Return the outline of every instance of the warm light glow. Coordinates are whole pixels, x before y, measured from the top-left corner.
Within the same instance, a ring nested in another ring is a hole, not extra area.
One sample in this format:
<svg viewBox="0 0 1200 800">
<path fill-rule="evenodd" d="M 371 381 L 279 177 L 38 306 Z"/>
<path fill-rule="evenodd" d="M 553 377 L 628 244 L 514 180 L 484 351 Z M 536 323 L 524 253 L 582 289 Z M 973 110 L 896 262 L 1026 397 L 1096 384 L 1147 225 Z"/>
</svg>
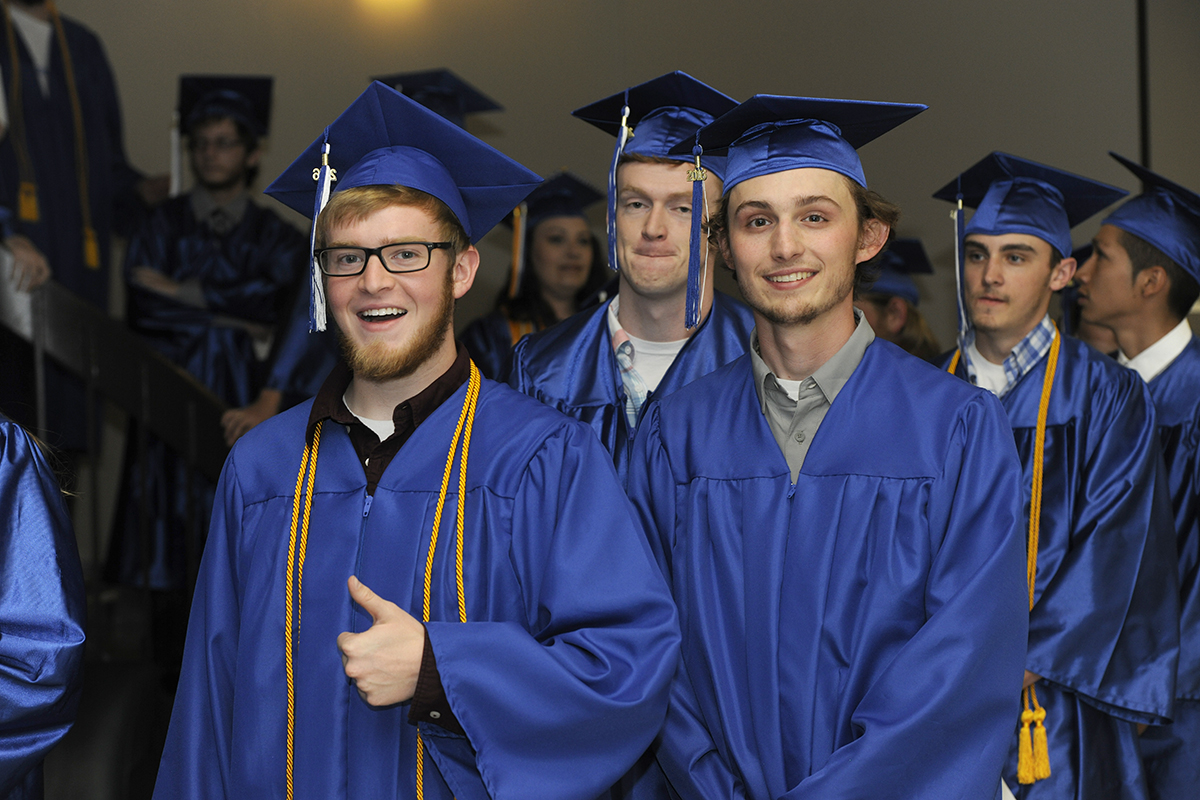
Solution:
<svg viewBox="0 0 1200 800">
<path fill-rule="evenodd" d="M 390 15 L 422 10 L 428 4 L 428 0 L 358 0 L 360 6 L 369 11 Z"/>
</svg>

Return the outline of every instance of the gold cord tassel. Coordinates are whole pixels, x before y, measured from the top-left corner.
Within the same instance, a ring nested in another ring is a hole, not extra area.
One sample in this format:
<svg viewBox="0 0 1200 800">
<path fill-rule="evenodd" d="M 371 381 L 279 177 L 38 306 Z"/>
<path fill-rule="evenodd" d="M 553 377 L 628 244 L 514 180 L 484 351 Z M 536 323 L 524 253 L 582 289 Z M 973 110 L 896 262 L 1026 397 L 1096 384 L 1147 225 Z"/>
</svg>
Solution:
<svg viewBox="0 0 1200 800">
<path fill-rule="evenodd" d="M 1034 713 L 1028 703 L 1028 690 L 1024 690 L 1026 708 L 1021 715 L 1022 724 L 1019 735 L 1018 782 L 1023 785 L 1033 784 L 1035 780 L 1033 761 L 1034 762 L 1031 729 L 1031 724 L 1034 718 Z"/>
<path fill-rule="evenodd" d="M 22 181 L 19 186 L 18 213 L 20 221 L 35 223 L 39 221 L 40 217 L 37 195 L 36 186 L 33 182 Z"/>
<path fill-rule="evenodd" d="M 1048 751 L 1047 732 L 1044 723 L 1046 712 L 1039 704 L 1036 695 L 1035 689 L 1031 686 L 1029 690 L 1033 705 L 1033 720 L 1035 724 L 1033 731 L 1033 772 L 1035 780 L 1041 780 L 1050 777 L 1051 773 Z"/>
<path fill-rule="evenodd" d="M 83 230 L 83 247 L 85 263 L 86 267 L 94 270 L 100 268 L 100 252 L 97 237 L 94 228 L 87 226 Z"/>
</svg>

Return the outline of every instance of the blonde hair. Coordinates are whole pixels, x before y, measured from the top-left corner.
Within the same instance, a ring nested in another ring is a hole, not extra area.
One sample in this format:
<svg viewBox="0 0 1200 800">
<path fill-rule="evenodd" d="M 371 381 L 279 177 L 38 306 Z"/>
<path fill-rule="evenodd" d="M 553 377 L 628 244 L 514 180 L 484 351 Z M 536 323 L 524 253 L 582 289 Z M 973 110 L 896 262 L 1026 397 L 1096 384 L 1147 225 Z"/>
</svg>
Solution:
<svg viewBox="0 0 1200 800">
<path fill-rule="evenodd" d="M 329 232 L 337 227 L 360 222 L 380 210 L 395 206 L 410 207 L 425 211 L 441 226 L 443 240 L 451 242 L 455 258 L 470 246 L 470 241 L 460 221 L 443 201 L 426 192 L 399 185 L 372 185 L 351 188 L 335 193 L 316 220 L 315 244 L 319 248 L 327 246 Z"/>
</svg>

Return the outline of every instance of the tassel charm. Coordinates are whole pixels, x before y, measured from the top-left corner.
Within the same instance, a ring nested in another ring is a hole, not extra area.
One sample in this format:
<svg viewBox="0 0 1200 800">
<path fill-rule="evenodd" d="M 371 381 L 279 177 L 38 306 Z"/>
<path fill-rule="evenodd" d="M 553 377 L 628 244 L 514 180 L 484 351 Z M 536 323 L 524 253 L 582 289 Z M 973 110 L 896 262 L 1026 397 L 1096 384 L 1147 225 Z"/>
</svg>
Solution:
<svg viewBox="0 0 1200 800">
<path fill-rule="evenodd" d="M 22 181 L 19 186 L 18 215 L 20 220 L 26 222 L 38 222 L 40 218 L 36 188 L 35 183 Z"/>
<path fill-rule="evenodd" d="M 310 255 L 311 261 L 310 284 L 310 332 L 324 331 L 327 325 L 326 302 L 321 272 L 314 256 L 311 255 L 315 245 L 316 220 L 329 200 L 332 182 L 336 180 L 336 171 L 329 165 L 329 156 L 328 129 L 326 129 L 326 137 L 322 147 L 321 165 L 313 171 L 313 178 L 318 184 L 315 198 L 312 230 L 310 236 Z"/>
<path fill-rule="evenodd" d="M 100 268 L 100 252 L 97 237 L 94 229 L 89 226 L 83 229 L 83 247 L 84 261 L 87 268 L 95 270 Z"/>
</svg>

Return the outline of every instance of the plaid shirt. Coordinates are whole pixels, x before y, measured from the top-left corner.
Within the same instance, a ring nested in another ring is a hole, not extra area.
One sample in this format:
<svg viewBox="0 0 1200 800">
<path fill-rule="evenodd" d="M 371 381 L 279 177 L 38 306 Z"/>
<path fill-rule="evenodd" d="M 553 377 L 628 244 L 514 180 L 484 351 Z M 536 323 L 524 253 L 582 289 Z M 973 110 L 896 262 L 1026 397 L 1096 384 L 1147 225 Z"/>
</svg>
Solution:
<svg viewBox="0 0 1200 800">
<path fill-rule="evenodd" d="M 1032 331 L 1017 344 L 1002 364 L 1007 382 L 1003 390 L 997 394 L 1002 398 L 1009 392 L 1019 379 L 1029 372 L 1050 350 L 1056 330 L 1055 326 L 1048 313 Z M 968 329 L 960 344 L 960 349 L 967 372 L 973 383 L 976 379 L 976 371 L 970 361 L 967 349 L 975 342 L 975 331 L 973 327 Z"/>
</svg>

